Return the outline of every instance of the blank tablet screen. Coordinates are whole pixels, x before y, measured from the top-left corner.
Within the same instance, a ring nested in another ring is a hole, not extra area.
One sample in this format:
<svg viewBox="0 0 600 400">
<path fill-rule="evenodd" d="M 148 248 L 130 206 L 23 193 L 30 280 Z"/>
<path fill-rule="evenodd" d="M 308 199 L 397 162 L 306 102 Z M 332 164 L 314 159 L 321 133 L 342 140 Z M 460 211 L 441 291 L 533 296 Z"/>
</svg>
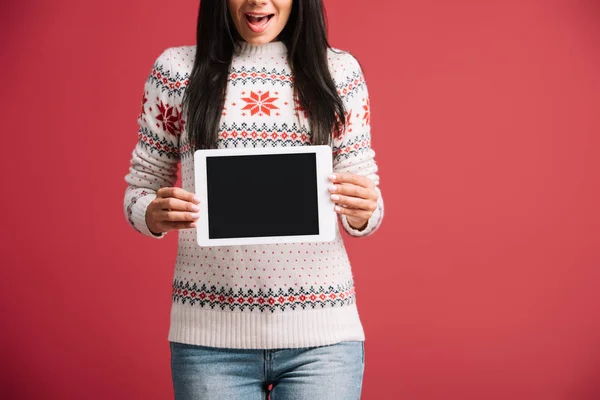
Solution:
<svg viewBox="0 0 600 400">
<path fill-rule="evenodd" d="M 245 155 L 235 156 L 210 156 L 206 158 L 209 239 L 217 239 L 275 236 L 319 235 L 316 155 L 312 153 L 294 154 Z"/>
</svg>

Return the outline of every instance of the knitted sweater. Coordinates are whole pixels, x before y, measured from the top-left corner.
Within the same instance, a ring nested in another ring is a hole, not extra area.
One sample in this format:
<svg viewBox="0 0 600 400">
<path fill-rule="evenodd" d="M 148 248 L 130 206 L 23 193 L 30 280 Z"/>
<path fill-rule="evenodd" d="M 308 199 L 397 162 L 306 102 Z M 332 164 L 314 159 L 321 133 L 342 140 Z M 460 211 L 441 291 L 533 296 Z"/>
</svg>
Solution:
<svg viewBox="0 0 600 400">
<path fill-rule="evenodd" d="M 358 312 L 352 270 L 338 225 L 334 242 L 233 246 L 205 248 L 197 246 L 195 229 L 179 230 L 178 251 L 174 269 L 169 341 L 216 347 L 262 349 L 311 347 L 349 340 L 364 341 L 364 332 Z M 133 152 L 129 172 L 125 178 L 128 185 L 124 198 L 124 208 L 127 219 L 134 229 L 151 238 L 160 238 L 166 235 L 153 236 L 146 225 L 144 212 L 159 188 L 176 185 L 178 164 L 181 164 L 181 188 L 194 193 L 193 148 L 189 145 L 182 108 L 182 99 L 194 61 L 195 46 L 168 48 L 158 57 L 146 82 L 139 118 L 138 141 Z M 305 112 L 293 94 L 293 77 L 287 62 L 285 44 L 274 42 L 257 47 L 246 43 L 234 55 L 228 80 L 225 103 L 219 127 L 218 144 L 219 148 L 290 146 L 310 145 L 311 136 Z M 334 172 L 345 171 L 365 175 L 378 185 L 379 179 L 371 145 L 369 97 L 363 74 L 357 61 L 350 53 L 328 50 L 329 67 L 346 109 L 347 129 L 332 143 Z M 342 228 L 355 237 L 370 235 L 379 227 L 383 216 L 383 201 L 380 195 L 378 207 L 362 231 L 354 230 L 343 216 L 339 218 Z"/>
</svg>

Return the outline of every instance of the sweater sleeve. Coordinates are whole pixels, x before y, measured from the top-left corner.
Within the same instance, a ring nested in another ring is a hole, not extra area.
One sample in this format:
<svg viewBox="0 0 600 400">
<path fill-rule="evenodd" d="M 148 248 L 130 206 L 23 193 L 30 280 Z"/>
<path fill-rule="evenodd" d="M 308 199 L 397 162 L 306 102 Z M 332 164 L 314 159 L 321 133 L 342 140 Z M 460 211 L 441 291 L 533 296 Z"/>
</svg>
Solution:
<svg viewBox="0 0 600 400">
<path fill-rule="evenodd" d="M 376 208 L 364 229 L 358 230 L 351 227 L 345 215 L 339 215 L 343 228 L 352 236 L 358 237 L 370 235 L 378 229 L 382 221 L 384 213 L 384 204 L 379 185 L 380 181 L 377 164 L 375 160 L 375 153 L 371 146 L 370 115 L 370 103 L 365 78 L 359 63 L 355 57 L 347 53 L 341 57 L 342 61 L 337 67 L 337 75 L 341 76 L 336 83 L 346 111 L 346 127 L 343 133 L 334 138 L 333 145 L 333 172 L 349 172 L 368 177 L 375 184 L 375 188 L 379 195 Z"/>
<path fill-rule="evenodd" d="M 175 97 L 172 88 L 172 74 L 170 66 L 170 52 L 168 48 L 157 58 L 145 83 L 140 113 L 138 117 L 138 140 L 133 150 L 128 173 L 124 178 L 128 185 L 124 197 L 124 209 L 127 220 L 132 227 L 139 232 L 149 237 L 160 238 L 164 237 L 165 233 L 155 235 L 148 228 L 145 217 L 147 207 L 156 197 L 156 193 L 160 188 L 172 186 L 176 183 L 179 158 L 179 139 L 181 118 L 180 105 L 175 103 Z"/>
</svg>

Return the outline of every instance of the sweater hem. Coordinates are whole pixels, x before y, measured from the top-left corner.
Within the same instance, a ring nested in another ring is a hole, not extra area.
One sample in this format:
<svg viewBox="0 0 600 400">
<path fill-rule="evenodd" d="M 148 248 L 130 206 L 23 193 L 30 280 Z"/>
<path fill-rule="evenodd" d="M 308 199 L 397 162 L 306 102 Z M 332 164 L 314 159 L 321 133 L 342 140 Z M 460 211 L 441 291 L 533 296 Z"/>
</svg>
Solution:
<svg viewBox="0 0 600 400">
<path fill-rule="evenodd" d="M 168 338 L 172 342 L 222 348 L 253 349 L 273 349 L 313 347 L 333 344 L 344 341 L 365 341 L 365 335 L 355 303 L 341 307 L 333 307 L 315 310 L 307 310 L 273 313 L 223 311 L 198 308 L 192 306 L 173 303 L 171 310 L 171 321 Z"/>
</svg>

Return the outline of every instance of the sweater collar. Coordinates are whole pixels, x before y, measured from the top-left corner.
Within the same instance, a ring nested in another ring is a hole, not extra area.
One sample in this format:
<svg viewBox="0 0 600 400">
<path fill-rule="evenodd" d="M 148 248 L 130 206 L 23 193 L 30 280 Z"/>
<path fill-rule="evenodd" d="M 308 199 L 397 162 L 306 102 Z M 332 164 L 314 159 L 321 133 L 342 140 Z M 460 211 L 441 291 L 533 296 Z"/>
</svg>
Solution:
<svg viewBox="0 0 600 400">
<path fill-rule="evenodd" d="M 287 52 L 287 48 L 282 41 L 275 41 L 268 43 L 260 45 L 254 45 L 249 43 L 245 41 L 238 41 L 237 54 L 244 55 L 256 56 L 275 55 L 285 55 Z"/>
</svg>

